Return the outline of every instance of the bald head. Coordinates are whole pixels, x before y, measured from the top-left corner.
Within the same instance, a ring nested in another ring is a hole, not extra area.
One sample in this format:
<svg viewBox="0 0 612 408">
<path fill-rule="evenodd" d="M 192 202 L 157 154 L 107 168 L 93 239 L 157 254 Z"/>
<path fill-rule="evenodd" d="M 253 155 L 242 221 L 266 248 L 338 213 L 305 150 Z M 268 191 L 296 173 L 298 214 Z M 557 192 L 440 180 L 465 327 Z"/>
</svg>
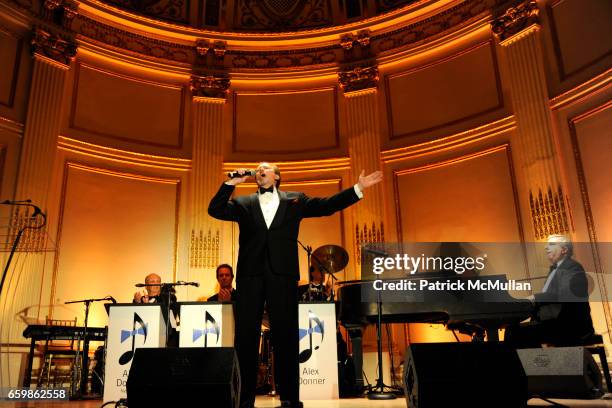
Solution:
<svg viewBox="0 0 612 408">
<path fill-rule="evenodd" d="M 160 294 L 161 288 L 160 286 L 148 286 L 150 285 L 157 285 L 161 284 L 161 278 L 158 274 L 152 273 L 148 275 L 147 275 L 145 279 L 145 283 L 147 286 L 145 286 L 147 292 L 149 297 L 157 296 Z"/>
</svg>

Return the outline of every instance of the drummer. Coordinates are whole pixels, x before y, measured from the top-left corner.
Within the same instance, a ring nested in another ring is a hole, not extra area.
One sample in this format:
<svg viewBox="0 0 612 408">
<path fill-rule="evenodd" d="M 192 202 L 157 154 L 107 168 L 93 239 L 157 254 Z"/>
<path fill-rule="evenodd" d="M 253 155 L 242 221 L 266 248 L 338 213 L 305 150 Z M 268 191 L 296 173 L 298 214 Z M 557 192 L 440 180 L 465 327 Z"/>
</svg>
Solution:
<svg viewBox="0 0 612 408">
<path fill-rule="evenodd" d="M 309 269 L 309 273 L 310 283 L 305 285 L 300 285 L 298 288 L 298 299 L 302 301 L 331 301 L 331 286 L 329 282 L 325 283 L 325 272 L 321 270 L 321 265 L 316 262 L 311 262 Z"/>
</svg>

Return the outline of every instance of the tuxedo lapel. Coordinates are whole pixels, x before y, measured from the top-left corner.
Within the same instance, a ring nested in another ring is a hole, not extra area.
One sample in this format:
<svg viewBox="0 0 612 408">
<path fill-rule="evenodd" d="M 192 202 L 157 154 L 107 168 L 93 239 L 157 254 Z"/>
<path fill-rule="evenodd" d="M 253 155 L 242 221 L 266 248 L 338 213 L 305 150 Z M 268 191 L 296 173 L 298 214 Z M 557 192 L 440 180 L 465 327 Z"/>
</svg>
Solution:
<svg viewBox="0 0 612 408">
<path fill-rule="evenodd" d="M 277 190 L 279 197 L 279 206 L 277 210 L 274 218 L 270 226 L 270 229 L 276 227 L 282 223 L 284 219 L 287 208 L 288 201 L 287 198 L 287 194 L 283 191 Z"/>
<path fill-rule="evenodd" d="M 251 208 L 253 209 L 252 213 L 254 220 L 255 223 L 267 229 L 267 227 L 263 214 L 260 204 L 258 195 L 259 194 L 255 193 L 250 196 L 251 204 Z"/>
</svg>

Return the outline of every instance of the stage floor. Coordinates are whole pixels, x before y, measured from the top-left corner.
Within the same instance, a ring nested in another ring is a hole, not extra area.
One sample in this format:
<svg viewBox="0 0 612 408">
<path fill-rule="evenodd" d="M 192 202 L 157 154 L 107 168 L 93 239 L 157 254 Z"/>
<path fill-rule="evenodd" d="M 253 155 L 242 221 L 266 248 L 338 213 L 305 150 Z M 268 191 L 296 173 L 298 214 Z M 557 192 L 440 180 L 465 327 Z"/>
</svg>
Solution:
<svg viewBox="0 0 612 408">
<path fill-rule="evenodd" d="M 303 406 L 307 408 L 406 408 L 406 400 L 402 396 L 396 399 L 388 401 L 374 401 L 362 398 L 316 401 L 306 401 Z M 102 402 L 98 400 L 91 401 L 46 402 L 22 402 L 18 403 L 0 402 L 0 408 L 27 408 L 31 407 L 42 408 L 98 408 L 102 406 Z M 571 408 L 612 408 L 612 399 L 587 400 L 575 400 L 553 399 L 556 402 Z M 258 396 L 256 402 L 256 408 L 271 408 L 279 406 L 280 402 L 277 398 Z M 537 399 L 531 399 L 528 403 L 529 406 L 541 407 L 550 406 L 547 402 Z M 114 408 L 113 404 L 105 407 Z M 496 406 L 493 400 L 491 406 Z M 612 398 L 612 395 L 608 394 L 607 397 Z"/>
</svg>

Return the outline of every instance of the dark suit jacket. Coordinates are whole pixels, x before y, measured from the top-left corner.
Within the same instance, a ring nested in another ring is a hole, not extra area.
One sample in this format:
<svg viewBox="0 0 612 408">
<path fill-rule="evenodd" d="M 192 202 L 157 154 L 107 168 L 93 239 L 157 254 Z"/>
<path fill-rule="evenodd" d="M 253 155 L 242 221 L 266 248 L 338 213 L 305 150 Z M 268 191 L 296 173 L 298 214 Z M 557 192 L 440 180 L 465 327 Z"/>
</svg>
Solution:
<svg viewBox="0 0 612 408">
<path fill-rule="evenodd" d="M 538 309 L 537 314 L 538 320 L 543 321 L 555 319 L 562 329 L 562 333 L 566 334 L 568 338 L 577 339 L 594 333 L 588 300 L 588 284 L 586 274 L 581 264 L 570 258 L 566 258 L 558 268 L 546 292 L 539 293 L 534 295 Z"/>
<path fill-rule="evenodd" d="M 325 198 L 311 198 L 300 192 L 288 192 L 277 190 L 280 199 L 279 206 L 272 223 L 268 230 L 259 202 L 257 193 L 230 199 L 235 187 L 223 183 L 215 196 L 211 200 L 208 210 L 209 215 L 217 219 L 238 222 L 240 228 L 238 261 L 237 266 L 237 281 L 247 276 L 257 276 L 262 274 L 262 263 L 268 256 L 268 261 L 273 273 L 281 275 L 287 275 L 299 280 L 299 273 L 297 239 L 301 220 L 308 217 L 328 216 L 357 202 L 359 198 L 352 187 L 332 196 Z"/>
<path fill-rule="evenodd" d="M 218 300 L 219 294 L 217 293 L 208 298 L 207 301 L 210 302 L 217 302 Z M 233 287 L 231 293 L 231 301 L 235 301 L 236 299 L 236 291 Z"/>
</svg>

